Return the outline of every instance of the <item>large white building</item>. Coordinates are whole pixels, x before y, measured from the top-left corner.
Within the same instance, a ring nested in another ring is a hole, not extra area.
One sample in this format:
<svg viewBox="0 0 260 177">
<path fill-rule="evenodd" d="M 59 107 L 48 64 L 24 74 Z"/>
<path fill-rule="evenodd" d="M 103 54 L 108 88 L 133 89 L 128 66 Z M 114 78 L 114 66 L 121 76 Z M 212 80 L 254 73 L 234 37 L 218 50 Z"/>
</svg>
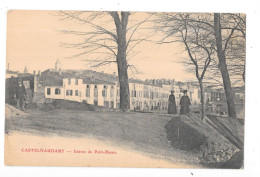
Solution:
<svg viewBox="0 0 260 177">
<path fill-rule="evenodd" d="M 50 99 L 60 99 L 67 100 L 71 101 L 84 102 L 95 105 L 108 107 L 112 108 L 116 108 L 116 103 L 117 86 L 116 88 L 117 83 L 113 83 L 104 81 L 96 80 L 89 80 L 89 78 L 85 79 L 79 78 L 63 78 L 62 80 L 62 84 L 60 85 L 46 85 L 45 88 L 45 98 Z"/>
<path fill-rule="evenodd" d="M 89 75 L 89 70 L 87 75 L 81 72 L 80 73 L 72 72 L 73 74 L 61 71 L 57 72 L 50 70 L 53 75 L 48 75 L 48 81 L 45 85 L 45 99 L 60 99 L 72 101 L 83 102 L 90 104 L 112 108 L 119 108 L 120 102 L 120 92 L 119 88 L 118 79 L 115 75 L 110 75 L 102 73 L 98 73 Z M 172 83 L 165 83 L 161 84 L 153 83 L 148 83 L 144 81 L 132 79 L 129 79 L 130 103 L 130 110 L 143 110 L 147 111 L 155 109 L 160 110 L 168 108 L 168 98 L 171 90 L 175 91 L 176 102 L 179 106 L 179 100 L 182 95 L 182 86 Z M 188 93 L 190 97 L 192 102 L 199 102 L 198 91 L 198 87 L 188 87 Z M 94 77 L 99 75 L 98 79 Z M 43 78 L 45 72 L 43 72 Z M 104 77 L 99 77 L 102 75 Z M 54 79 L 54 81 L 50 80 Z"/>
<path fill-rule="evenodd" d="M 112 108 L 119 108 L 120 104 L 120 94 L 118 78 L 115 73 L 113 74 L 108 74 L 101 72 L 97 72 L 90 70 L 61 70 L 60 62 L 57 60 L 55 64 L 55 68 L 46 70 L 47 71 L 42 72 L 40 82 L 42 82 L 44 86 L 44 91 L 45 99 L 59 99 L 80 102 L 85 102 L 90 104 Z M 135 79 L 129 79 L 130 103 L 130 110 L 137 110 L 168 109 L 168 100 L 171 90 L 174 90 L 176 99 L 177 106 L 179 105 L 179 101 L 182 95 L 182 90 L 188 90 L 188 95 L 193 103 L 198 103 L 200 99 L 198 87 L 193 84 L 178 82 L 173 81 L 175 80 L 148 80 L 144 81 Z"/>
</svg>

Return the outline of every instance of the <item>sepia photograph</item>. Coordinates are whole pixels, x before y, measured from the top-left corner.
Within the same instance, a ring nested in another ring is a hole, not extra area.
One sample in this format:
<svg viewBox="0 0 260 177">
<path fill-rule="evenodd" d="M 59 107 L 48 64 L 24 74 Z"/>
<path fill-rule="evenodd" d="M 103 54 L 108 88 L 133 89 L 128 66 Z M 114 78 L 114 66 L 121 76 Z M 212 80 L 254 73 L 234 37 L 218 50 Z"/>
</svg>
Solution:
<svg viewBox="0 0 260 177">
<path fill-rule="evenodd" d="M 5 91 L 5 165 L 12 166 L 66 166 L 111 167 L 164 168 L 235 169 L 244 169 L 245 84 L 246 38 L 246 13 L 211 13 L 108 11 L 28 10 L 8 10 L 7 15 L 7 29 Z"/>
</svg>

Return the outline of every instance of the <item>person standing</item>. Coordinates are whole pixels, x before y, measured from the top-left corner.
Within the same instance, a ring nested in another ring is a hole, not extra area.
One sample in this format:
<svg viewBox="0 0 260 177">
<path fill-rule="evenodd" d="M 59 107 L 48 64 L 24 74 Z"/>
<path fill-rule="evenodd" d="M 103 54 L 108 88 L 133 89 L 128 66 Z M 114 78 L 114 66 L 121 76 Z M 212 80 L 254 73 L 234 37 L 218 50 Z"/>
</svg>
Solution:
<svg viewBox="0 0 260 177">
<path fill-rule="evenodd" d="M 169 101 L 167 102 L 169 102 L 168 107 L 168 114 L 177 114 L 176 103 L 174 93 L 174 91 L 171 91 L 171 93 L 169 97 Z"/>
<path fill-rule="evenodd" d="M 26 98 L 26 91 L 25 87 L 22 82 L 23 81 L 18 81 L 18 87 L 16 92 L 17 108 L 22 110 L 23 112 L 24 110 Z"/>
<path fill-rule="evenodd" d="M 189 97 L 187 95 L 187 90 L 185 90 L 183 91 L 184 95 L 181 97 L 180 102 L 180 106 L 181 106 L 180 110 L 180 114 L 185 114 L 190 113 L 190 108 L 189 106 L 191 105 Z"/>
</svg>

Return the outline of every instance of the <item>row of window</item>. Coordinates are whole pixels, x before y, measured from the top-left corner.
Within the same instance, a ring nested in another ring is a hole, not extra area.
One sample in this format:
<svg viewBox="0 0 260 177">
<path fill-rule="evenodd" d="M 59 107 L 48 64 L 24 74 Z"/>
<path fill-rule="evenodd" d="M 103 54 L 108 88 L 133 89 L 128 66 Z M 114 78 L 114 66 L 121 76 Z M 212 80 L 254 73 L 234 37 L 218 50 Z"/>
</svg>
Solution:
<svg viewBox="0 0 260 177">
<path fill-rule="evenodd" d="M 91 92 L 90 88 L 87 88 L 86 91 L 86 97 L 90 97 Z M 107 89 L 103 89 L 102 91 L 102 95 L 103 97 L 107 97 Z M 98 97 L 98 90 L 96 87 L 94 90 L 94 97 Z M 111 89 L 110 92 L 110 97 L 114 97 L 114 89 Z"/>
<path fill-rule="evenodd" d="M 68 81 L 68 85 L 71 85 L 71 80 L 69 77 Z M 75 85 L 78 85 L 78 79 L 75 79 Z M 107 89 L 109 87 L 106 85 L 104 85 L 104 89 Z M 90 85 L 87 85 L 87 88 L 90 88 Z M 97 88 L 97 85 L 94 85 L 94 88 Z M 111 86 L 111 89 L 114 89 L 114 86 Z"/>
<path fill-rule="evenodd" d="M 108 86 L 106 85 L 103 86 L 104 89 L 108 89 Z M 97 89 L 98 88 L 97 85 L 94 85 L 94 88 Z M 90 88 L 90 85 L 85 86 L 88 88 Z M 111 89 L 114 89 L 114 86 L 111 86 Z"/>
<path fill-rule="evenodd" d="M 157 98 L 159 97 L 159 93 L 158 92 L 140 91 L 132 90 L 131 95 L 131 97 L 136 97 L 153 98 Z M 86 93 L 86 97 L 90 97 L 91 93 L 91 91 L 89 85 L 87 85 Z M 102 95 L 103 97 L 107 97 L 107 87 L 104 86 L 104 89 L 102 91 Z M 73 90 L 66 90 L 66 96 L 73 96 Z M 56 88 L 55 91 L 55 95 L 59 95 L 61 94 L 61 90 L 60 88 Z M 94 97 L 98 97 L 98 88 L 94 88 Z M 114 97 L 114 89 L 111 89 L 114 87 L 111 87 L 110 92 L 110 97 Z M 47 88 L 47 95 L 51 95 L 51 88 Z M 161 96 L 165 98 L 167 98 L 169 94 L 161 93 Z M 75 96 L 79 96 L 79 91 L 77 90 L 75 90 Z M 117 88 L 117 95 L 119 98 L 119 91 Z"/>
<path fill-rule="evenodd" d="M 55 95 L 60 95 L 61 93 L 61 89 L 57 88 L 55 90 Z M 47 88 L 47 95 L 51 95 L 51 88 Z"/>
<path fill-rule="evenodd" d="M 66 90 L 66 96 L 73 96 L 73 90 Z M 80 96 L 80 92 L 77 90 L 75 90 L 75 96 Z"/>
<path fill-rule="evenodd" d="M 134 97 L 138 97 L 149 98 L 154 99 L 152 98 L 157 98 L 161 97 L 164 98 L 168 98 L 169 95 L 165 93 L 151 92 L 144 90 L 146 91 L 140 91 L 132 90 L 131 93 L 131 95 L 129 96 Z"/>
<path fill-rule="evenodd" d="M 145 92 L 140 91 L 132 90 L 131 95 L 133 97 L 140 97 L 149 98 L 149 92 L 147 91 L 143 91 Z M 158 98 L 158 93 L 156 92 L 151 92 L 150 95 L 151 98 Z M 73 90 L 66 90 L 66 96 L 73 96 Z M 86 92 L 86 97 L 90 97 L 91 92 L 90 88 L 87 87 Z M 103 97 L 107 97 L 107 89 L 104 88 L 102 91 L 102 95 Z M 56 88 L 55 91 L 55 95 L 59 95 L 61 94 L 61 90 L 60 88 Z M 94 97 L 98 97 L 98 90 L 96 87 L 94 90 Z M 114 91 L 112 88 L 110 91 L 110 97 L 114 97 Z M 51 95 L 51 88 L 47 88 L 47 95 Z M 77 90 L 75 90 L 75 96 L 79 96 L 79 91 Z M 168 97 L 169 96 L 165 94 L 161 95 L 164 97 Z M 117 90 L 117 96 L 119 96 L 119 90 Z"/>
<path fill-rule="evenodd" d="M 73 90 L 66 90 L 66 96 L 73 96 Z M 60 95 L 61 93 L 61 89 L 59 88 L 55 88 L 55 95 Z M 51 95 L 51 88 L 47 88 L 47 95 Z M 75 96 L 79 96 L 79 92 L 80 93 L 78 90 L 75 90 Z"/>
<path fill-rule="evenodd" d="M 68 85 L 71 85 L 71 78 L 69 78 L 68 81 Z M 75 79 L 75 85 L 78 85 L 78 79 Z"/>
<path fill-rule="evenodd" d="M 66 90 L 66 96 L 73 96 L 73 90 Z M 60 95 L 61 93 L 61 89 L 59 88 L 55 88 L 55 95 Z M 103 97 L 107 97 L 107 90 L 105 87 L 102 91 L 102 95 Z M 90 92 L 91 94 L 90 88 L 87 87 L 86 92 L 86 97 L 90 97 Z M 96 87 L 94 90 L 94 97 L 98 97 L 98 90 Z M 112 88 L 110 91 L 110 97 L 114 97 L 114 91 Z M 51 95 L 51 88 L 47 88 L 47 95 Z M 75 90 L 75 96 L 80 96 L 80 92 L 77 90 Z"/>
</svg>

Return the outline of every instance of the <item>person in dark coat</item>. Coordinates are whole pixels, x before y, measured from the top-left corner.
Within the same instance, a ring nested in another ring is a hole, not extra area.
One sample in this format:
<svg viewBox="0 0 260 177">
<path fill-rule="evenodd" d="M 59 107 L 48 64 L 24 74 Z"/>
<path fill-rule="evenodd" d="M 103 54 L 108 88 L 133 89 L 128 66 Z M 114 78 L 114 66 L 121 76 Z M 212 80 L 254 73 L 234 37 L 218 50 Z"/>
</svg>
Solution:
<svg viewBox="0 0 260 177">
<path fill-rule="evenodd" d="M 180 102 L 180 106 L 181 106 L 180 110 L 180 114 L 186 114 L 190 113 L 190 108 L 189 106 L 191 105 L 189 97 L 187 95 L 187 90 L 185 90 L 183 91 L 184 95 L 181 97 Z"/>
<path fill-rule="evenodd" d="M 18 81 L 18 87 L 16 92 L 17 108 L 22 110 L 23 111 L 25 106 L 26 96 L 26 90 L 23 84 L 22 85 L 22 81 Z"/>
<path fill-rule="evenodd" d="M 168 114 L 177 114 L 176 104 L 175 100 L 174 91 L 171 91 L 171 93 L 169 97 L 168 112 Z"/>
</svg>

